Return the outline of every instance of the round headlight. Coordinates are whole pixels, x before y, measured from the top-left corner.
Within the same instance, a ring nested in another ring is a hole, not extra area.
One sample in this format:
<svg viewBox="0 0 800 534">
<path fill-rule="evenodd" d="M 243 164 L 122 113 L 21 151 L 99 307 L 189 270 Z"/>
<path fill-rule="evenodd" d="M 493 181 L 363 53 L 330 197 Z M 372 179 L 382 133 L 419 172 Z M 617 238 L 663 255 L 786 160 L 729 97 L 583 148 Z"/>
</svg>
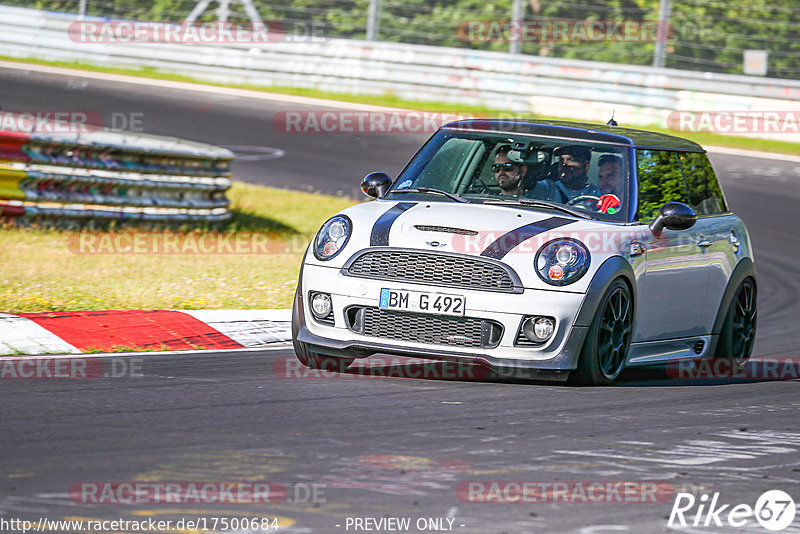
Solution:
<svg viewBox="0 0 800 534">
<path fill-rule="evenodd" d="M 588 249 L 579 241 L 569 238 L 561 238 L 549 242 L 542 246 L 537 253 L 534 262 L 536 272 L 543 281 L 551 285 L 563 286 L 579 280 L 586 272 L 590 264 L 590 255 Z"/>
<path fill-rule="evenodd" d="M 337 215 L 327 221 L 318 232 L 314 240 L 313 248 L 314 256 L 319 260 L 324 261 L 329 260 L 336 256 L 345 246 L 351 234 L 352 228 L 352 224 L 349 218 L 343 215 Z"/>
</svg>

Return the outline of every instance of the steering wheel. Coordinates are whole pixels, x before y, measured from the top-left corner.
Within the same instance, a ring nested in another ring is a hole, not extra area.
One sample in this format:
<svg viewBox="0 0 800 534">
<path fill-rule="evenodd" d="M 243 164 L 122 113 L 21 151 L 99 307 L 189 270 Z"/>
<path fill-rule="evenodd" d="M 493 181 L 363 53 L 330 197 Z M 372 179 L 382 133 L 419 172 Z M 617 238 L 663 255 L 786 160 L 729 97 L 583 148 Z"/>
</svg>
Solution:
<svg viewBox="0 0 800 534">
<path fill-rule="evenodd" d="M 487 195 L 489 192 L 489 188 L 490 186 L 481 181 L 481 185 L 474 185 L 470 188 L 471 192 L 475 193 L 479 195 Z"/>
<path fill-rule="evenodd" d="M 499 191 L 499 185 L 495 184 L 487 183 L 481 178 L 479 178 L 469 185 L 467 192 L 480 195 L 484 195 L 495 194 L 494 191 L 495 189 Z"/>
<path fill-rule="evenodd" d="M 600 201 L 600 197 L 593 195 L 580 195 L 570 200 L 565 204 L 568 206 L 572 206 L 580 202 L 592 202 L 592 207 L 596 207 L 598 201 Z"/>
</svg>

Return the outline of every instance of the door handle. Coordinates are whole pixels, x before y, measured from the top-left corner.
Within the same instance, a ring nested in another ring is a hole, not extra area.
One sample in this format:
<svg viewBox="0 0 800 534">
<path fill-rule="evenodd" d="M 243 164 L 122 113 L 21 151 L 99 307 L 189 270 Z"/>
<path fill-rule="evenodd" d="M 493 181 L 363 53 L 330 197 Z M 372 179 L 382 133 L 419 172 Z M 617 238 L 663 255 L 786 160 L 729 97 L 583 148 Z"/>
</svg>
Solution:
<svg viewBox="0 0 800 534">
<path fill-rule="evenodd" d="M 629 249 L 631 257 L 639 256 L 645 253 L 646 249 L 645 245 L 640 242 L 636 241 L 632 241 L 630 244 L 630 249 Z"/>
<path fill-rule="evenodd" d="M 703 239 L 697 243 L 697 247 L 698 246 L 702 248 L 706 248 L 712 245 L 712 242 L 706 239 Z"/>
</svg>

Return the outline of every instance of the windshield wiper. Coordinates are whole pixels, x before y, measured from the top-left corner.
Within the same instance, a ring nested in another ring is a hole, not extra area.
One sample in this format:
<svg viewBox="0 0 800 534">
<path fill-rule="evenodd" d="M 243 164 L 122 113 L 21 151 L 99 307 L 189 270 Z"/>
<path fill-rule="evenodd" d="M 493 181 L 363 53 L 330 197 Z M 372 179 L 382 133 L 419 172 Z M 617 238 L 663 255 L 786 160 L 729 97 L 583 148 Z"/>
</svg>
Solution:
<svg viewBox="0 0 800 534">
<path fill-rule="evenodd" d="M 501 205 L 505 204 L 510 205 L 519 205 L 535 207 L 540 207 L 557 210 L 580 218 L 589 219 L 593 219 L 595 218 L 583 213 L 573 210 L 562 205 L 545 201 L 530 199 L 514 199 L 511 198 L 507 199 L 489 199 L 483 202 L 485 204 L 494 204 Z"/>
<path fill-rule="evenodd" d="M 470 201 L 456 194 L 433 188 L 425 187 L 417 187 L 419 188 L 405 189 L 396 189 L 389 192 L 392 193 L 428 193 L 439 194 L 451 199 L 457 202 L 468 203 Z"/>
</svg>

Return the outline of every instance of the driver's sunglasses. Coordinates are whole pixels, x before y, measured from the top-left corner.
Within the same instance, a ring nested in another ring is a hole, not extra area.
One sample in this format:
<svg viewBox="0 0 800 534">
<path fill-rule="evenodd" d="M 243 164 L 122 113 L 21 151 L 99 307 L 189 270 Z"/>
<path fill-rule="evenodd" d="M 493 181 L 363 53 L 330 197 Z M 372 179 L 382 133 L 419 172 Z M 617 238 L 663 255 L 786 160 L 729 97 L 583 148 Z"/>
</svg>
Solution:
<svg viewBox="0 0 800 534">
<path fill-rule="evenodd" d="M 502 170 L 511 170 L 519 165 L 519 163 L 507 162 L 508 163 L 494 164 L 492 166 L 492 171 L 494 172 L 498 172 Z"/>
</svg>

